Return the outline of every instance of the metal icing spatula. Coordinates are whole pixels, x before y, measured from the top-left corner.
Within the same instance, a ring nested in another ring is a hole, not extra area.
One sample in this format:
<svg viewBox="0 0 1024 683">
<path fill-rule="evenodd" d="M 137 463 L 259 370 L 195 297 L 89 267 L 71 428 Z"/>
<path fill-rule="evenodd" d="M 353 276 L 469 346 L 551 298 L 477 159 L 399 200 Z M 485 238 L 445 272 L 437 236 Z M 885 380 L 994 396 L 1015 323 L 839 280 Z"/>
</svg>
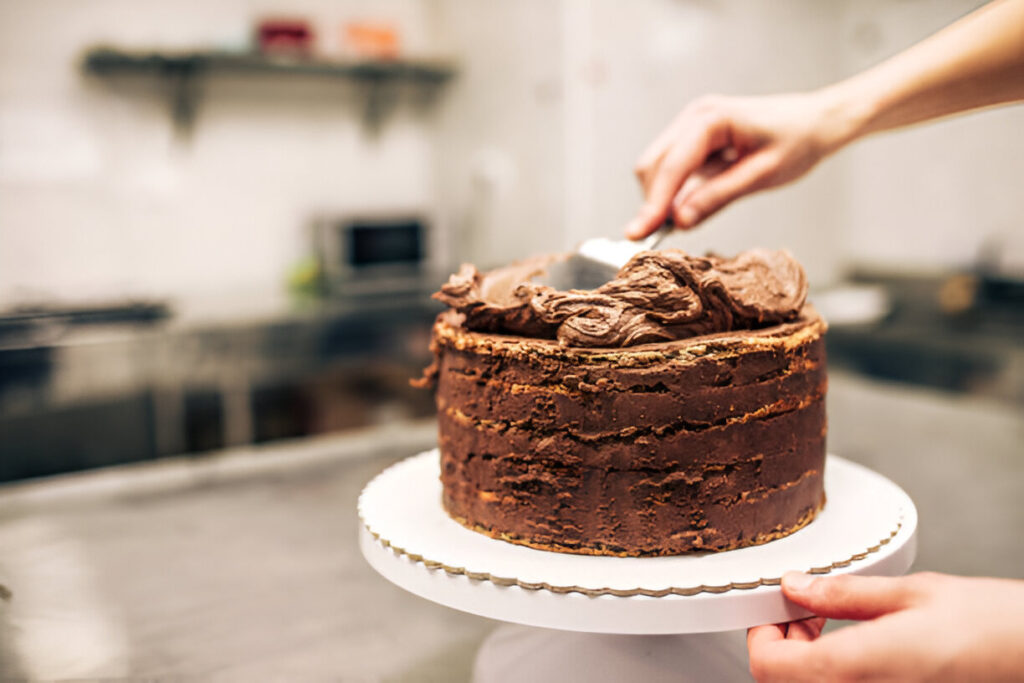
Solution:
<svg viewBox="0 0 1024 683">
<path fill-rule="evenodd" d="M 594 238 L 584 241 L 576 252 L 567 259 L 548 266 L 547 273 L 536 278 L 540 283 L 549 285 L 558 290 L 578 289 L 583 290 L 595 289 L 613 279 L 620 268 L 639 252 L 656 249 L 665 236 L 675 230 L 670 217 L 662 227 L 641 241 L 613 240 L 606 238 Z M 725 170 L 738 159 L 738 152 L 731 146 L 709 156 L 703 165 L 689 176 L 679 191 L 680 195 L 687 195 Z"/>
<path fill-rule="evenodd" d="M 614 240 L 603 237 L 589 239 L 580 244 L 579 248 L 566 259 L 548 266 L 545 274 L 536 278 L 540 283 L 548 285 L 557 290 L 589 290 L 596 289 L 614 278 L 623 265 L 639 252 L 656 249 L 664 238 L 673 231 L 674 227 L 671 223 L 667 223 L 643 240 L 638 241 L 622 240 Z"/>
</svg>

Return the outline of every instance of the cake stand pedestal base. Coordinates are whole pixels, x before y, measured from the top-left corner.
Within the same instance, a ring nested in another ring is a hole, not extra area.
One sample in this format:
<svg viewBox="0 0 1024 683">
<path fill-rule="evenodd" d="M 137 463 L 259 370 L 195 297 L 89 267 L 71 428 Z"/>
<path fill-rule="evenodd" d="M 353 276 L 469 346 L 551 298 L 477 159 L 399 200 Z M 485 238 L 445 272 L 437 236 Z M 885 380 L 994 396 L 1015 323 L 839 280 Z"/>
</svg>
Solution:
<svg viewBox="0 0 1024 683">
<path fill-rule="evenodd" d="M 749 681 L 744 630 L 709 634 L 667 635 L 621 635 L 572 632 L 505 624 L 496 629 L 482 644 L 475 661 L 472 683 L 563 683 L 583 680 L 593 683 L 640 681 L 647 683 L 691 683 Z"/>
</svg>

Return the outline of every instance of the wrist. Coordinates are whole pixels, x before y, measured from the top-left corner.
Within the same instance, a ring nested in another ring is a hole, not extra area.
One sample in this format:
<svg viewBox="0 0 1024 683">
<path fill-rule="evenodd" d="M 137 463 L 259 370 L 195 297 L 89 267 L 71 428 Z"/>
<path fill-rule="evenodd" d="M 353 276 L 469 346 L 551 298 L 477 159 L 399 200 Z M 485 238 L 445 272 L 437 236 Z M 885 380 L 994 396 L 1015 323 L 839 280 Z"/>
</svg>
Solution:
<svg viewBox="0 0 1024 683">
<path fill-rule="evenodd" d="M 830 155 L 869 132 L 870 122 L 873 118 L 873 107 L 872 100 L 859 91 L 854 82 L 845 81 L 814 91 L 811 95 L 816 101 L 819 125 L 817 133 L 823 156 Z"/>
</svg>

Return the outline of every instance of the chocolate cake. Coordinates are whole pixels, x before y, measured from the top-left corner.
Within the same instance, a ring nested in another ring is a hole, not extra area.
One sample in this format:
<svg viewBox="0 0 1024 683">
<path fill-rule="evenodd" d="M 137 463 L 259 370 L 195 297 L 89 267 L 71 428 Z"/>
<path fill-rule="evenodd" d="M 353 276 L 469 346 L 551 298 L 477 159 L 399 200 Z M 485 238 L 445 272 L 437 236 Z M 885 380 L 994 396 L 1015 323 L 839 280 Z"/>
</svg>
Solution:
<svg viewBox="0 0 1024 683">
<path fill-rule="evenodd" d="M 552 551 L 607 555 L 670 555 L 703 550 L 721 551 L 762 543 L 790 534 L 810 522 L 824 504 L 826 370 L 822 318 L 805 302 L 807 285 L 802 268 L 788 253 L 756 250 L 728 259 L 669 250 L 637 254 L 607 285 L 592 291 L 557 291 L 533 281 L 553 259 L 539 258 L 483 274 L 466 265 L 436 295 L 451 307 L 435 321 L 432 346 L 437 358 L 422 381 L 436 389 L 444 508 L 461 524 L 496 538 Z"/>
</svg>

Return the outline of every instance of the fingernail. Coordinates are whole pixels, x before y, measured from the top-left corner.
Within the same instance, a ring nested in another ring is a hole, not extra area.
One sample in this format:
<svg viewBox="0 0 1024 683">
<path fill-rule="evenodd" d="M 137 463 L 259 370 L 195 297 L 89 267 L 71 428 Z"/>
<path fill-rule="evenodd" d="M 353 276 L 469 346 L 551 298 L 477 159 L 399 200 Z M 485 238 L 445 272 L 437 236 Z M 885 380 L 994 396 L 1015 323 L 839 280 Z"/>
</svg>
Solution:
<svg viewBox="0 0 1024 683">
<path fill-rule="evenodd" d="M 642 223 L 639 219 L 635 219 L 629 223 L 625 230 L 626 236 L 631 239 L 635 239 L 641 236 Z"/>
<path fill-rule="evenodd" d="M 697 212 L 692 206 L 684 206 L 678 211 L 677 219 L 684 227 L 689 227 L 696 223 L 699 217 Z"/>
<path fill-rule="evenodd" d="M 792 571 L 785 574 L 782 579 L 784 586 L 788 589 L 798 592 L 808 589 L 815 579 L 812 576 L 805 573 Z"/>
</svg>

